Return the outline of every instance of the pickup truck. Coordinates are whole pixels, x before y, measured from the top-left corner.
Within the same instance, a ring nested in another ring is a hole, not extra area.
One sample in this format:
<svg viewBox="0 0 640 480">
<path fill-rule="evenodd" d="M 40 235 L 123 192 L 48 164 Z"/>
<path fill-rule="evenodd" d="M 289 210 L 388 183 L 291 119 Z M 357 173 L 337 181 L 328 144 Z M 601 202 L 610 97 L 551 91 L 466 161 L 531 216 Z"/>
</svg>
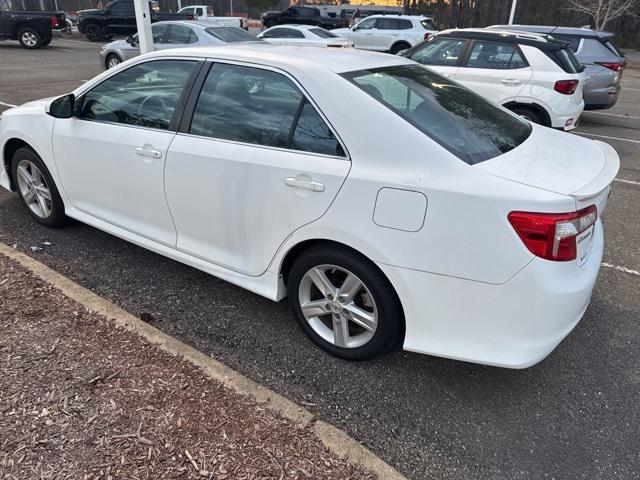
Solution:
<svg viewBox="0 0 640 480">
<path fill-rule="evenodd" d="M 246 18 L 240 17 L 215 16 L 213 7 L 205 5 L 192 5 L 181 8 L 177 13 L 182 14 L 189 14 L 194 16 L 197 20 L 210 23 L 214 26 L 233 27 L 239 27 L 248 30 L 248 23 Z"/>
<path fill-rule="evenodd" d="M 340 18 L 322 15 L 320 9 L 315 7 L 309 7 L 293 6 L 281 12 L 266 12 L 262 19 L 264 27 L 269 28 L 276 25 L 289 24 L 300 24 L 313 25 L 328 29 L 341 28 L 346 26 L 346 21 Z"/>
<path fill-rule="evenodd" d="M 49 45 L 54 36 L 62 36 L 62 32 L 66 25 L 65 20 L 64 12 L 40 11 L 27 11 L 13 10 L 12 0 L 0 0 L 0 40 L 7 39 L 18 40 L 24 48 L 33 49 Z"/>
<path fill-rule="evenodd" d="M 79 12 L 78 23 L 78 29 L 80 33 L 85 35 L 90 41 L 100 41 L 109 38 L 114 35 L 120 35 L 125 36 L 137 33 L 137 27 L 133 0 L 115 0 L 108 4 L 101 10 L 97 9 L 85 10 Z M 149 1 L 151 22 L 174 20 L 195 20 L 194 16 L 190 14 L 159 12 L 158 2 L 154 1 Z"/>
</svg>

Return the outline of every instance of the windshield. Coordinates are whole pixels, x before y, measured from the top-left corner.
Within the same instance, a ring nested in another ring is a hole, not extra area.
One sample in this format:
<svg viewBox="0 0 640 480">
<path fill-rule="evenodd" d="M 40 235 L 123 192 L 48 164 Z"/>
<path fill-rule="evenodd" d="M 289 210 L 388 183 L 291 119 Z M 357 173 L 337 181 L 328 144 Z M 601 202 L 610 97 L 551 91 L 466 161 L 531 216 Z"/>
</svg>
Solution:
<svg viewBox="0 0 640 480">
<path fill-rule="evenodd" d="M 313 29 L 309 29 L 309 31 L 321 38 L 335 38 L 338 36 L 327 30 L 320 28 L 311 28 Z"/>
<path fill-rule="evenodd" d="M 531 126 L 525 121 L 489 102 L 465 88 L 419 65 L 402 65 L 350 72 L 342 75 L 347 79 L 424 133 L 456 156 L 470 165 L 476 164 L 506 153 L 521 144 L 531 134 Z"/>
<path fill-rule="evenodd" d="M 204 29 L 207 33 L 217 39 L 228 43 L 250 41 L 259 41 L 258 39 L 246 31 L 240 28 L 236 27 L 211 27 Z"/>
</svg>

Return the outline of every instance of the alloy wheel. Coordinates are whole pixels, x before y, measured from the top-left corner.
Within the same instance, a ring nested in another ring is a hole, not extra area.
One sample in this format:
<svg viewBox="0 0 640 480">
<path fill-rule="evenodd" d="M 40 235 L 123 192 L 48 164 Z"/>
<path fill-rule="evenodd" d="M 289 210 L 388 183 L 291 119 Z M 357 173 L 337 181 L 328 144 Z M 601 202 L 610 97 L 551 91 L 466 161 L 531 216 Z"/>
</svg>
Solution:
<svg viewBox="0 0 640 480">
<path fill-rule="evenodd" d="M 17 183 L 22 197 L 24 201 L 33 213 L 40 218 L 46 219 L 51 215 L 52 209 L 52 197 L 51 192 L 42 173 L 36 165 L 28 160 L 22 160 L 18 163 L 17 170 Z"/>
<path fill-rule="evenodd" d="M 111 56 L 108 61 L 107 64 L 107 68 L 110 69 L 115 67 L 121 63 L 120 59 L 119 58 L 115 56 Z"/>
<path fill-rule="evenodd" d="M 302 278 L 299 289 L 298 297 L 301 310 L 306 320 L 314 331 L 326 341 L 338 347 L 351 349 L 360 347 L 368 343 L 373 337 L 378 326 L 378 310 L 373 297 L 371 293 L 363 281 L 347 269 L 333 265 L 319 265 L 308 270 Z"/>
<path fill-rule="evenodd" d="M 29 47 L 35 47 L 39 41 L 34 33 L 30 31 L 27 31 L 23 33 L 21 37 L 23 44 Z"/>
</svg>

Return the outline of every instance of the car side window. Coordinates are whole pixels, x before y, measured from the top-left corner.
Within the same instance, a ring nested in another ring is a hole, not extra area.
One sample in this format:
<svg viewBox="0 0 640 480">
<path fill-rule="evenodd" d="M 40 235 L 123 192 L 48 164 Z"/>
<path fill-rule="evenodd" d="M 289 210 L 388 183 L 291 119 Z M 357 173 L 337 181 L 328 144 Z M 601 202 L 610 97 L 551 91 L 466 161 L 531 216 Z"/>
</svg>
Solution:
<svg viewBox="0 0 640 480">
<path fill-rule="evenodd" d="M 358 26 L 358 30 L 366 30 L 374 28 L 377 19 L 373 18 L 368 18 L 366 19 L 361 21 L 357 26 Z"/>
<path fill-rule="evenodd" d="M 460 57 L 465 52 L 466 40 L 456 39 L 437 39 L 426 43 L 420 48 L 412 53 L 410 58 L 419 63 L 427 65 L 450 66 L 456 66 Z"/>
<path fill-rule="evenodd" d="M 334 155 L 339 155 L 341 151 L 333 134 L 316 111 L 290 79 L 283 75 L 272 71 L 249 67 L 216 63 L 211 69 L 201 91 L 193 116 L 189 132 L 195 135 L 271 147 L 290 148 L 304 151 Z"/>
<path fill-rule="evenodd" d="M 196 10 L 195 11 L 197 16 L 200 17 L 204 15 L 204 12 L 202 8 L 196 8 Z"/>
<path fill-rule="evenodd" d="M 412 29 L 413 27 L 413 23 L 409 20 L 402 19 L 398 19 L 397 22 L 397 27 L 395 28 L 402 30 Z"/>
<path fill-rule="evenodd" d="M 197 36 L 193 33 L 192 29 L 186 26 L 182 25 L 177 25 L 175 24 L 170 26 L 169 32 L 167 36 L 166 43 L 169 44 L 188 44 L 197 42 Z"/>
<path fill-rule="evenodd" d="M 574 53 L 578 51 L 580 45 L 581 37 L 572 35 L 558 34 L 550 34 L 555 38 L 559 40 L 564 41 L 569 43 L 569 47 Z"/>
<path fill-rule="evenodd" d="M 394 30 L 398 29 L 397 23 L 396 19 L 390 18 L 378 18 L 376 24 L 376 28 L 380 30 Z"/>
<path fill-rule="evenodd" d="M 185 14 L 194 14 L 194 7 L 187 7 L 180 10 L 180 13 Z"/>
<path fill-rule="evenodd" d="M 288 34 L 287 38 L 305 38 L 304 34 L 301 31 L 292 29 L 288 29 Z"/>
<path fill-rule="evenodd" d="M 160 44 L 165 43 L 165 38 L 164 36 L 168 28 L 168 24 L 153 24 L 151 28 L 153 41 L 154 43 L 158 43 Z M 137 34 L 136 37 L 137 39 Z"/>
<path fill-rule="evenodd" d="M 196 61 L 182 60 L 156 60 L 133 66 L 108 78 L 79 98 L 77 116 L 82 119 L 154 128 L 168 130 L 181 93 L 197 63 Z"/>
<path fill-rule="evenodd" d="M 469 57 L 465 66 L 471 68 L 496 69 L 512 69 L 523 68 L 528 65 L 523 59 L 516 45 L 510 44 L 503 44 L 492 42 L 485 42 L 475 41 Z"/>
<path fill-rule="evenodd" d="M 117 15 L 126 15 L 134 13 L 134 7 L 133 2 L 125 1 L 117 2 L 112 3 L 109 7 L 109 13 Z"/>
</svg>

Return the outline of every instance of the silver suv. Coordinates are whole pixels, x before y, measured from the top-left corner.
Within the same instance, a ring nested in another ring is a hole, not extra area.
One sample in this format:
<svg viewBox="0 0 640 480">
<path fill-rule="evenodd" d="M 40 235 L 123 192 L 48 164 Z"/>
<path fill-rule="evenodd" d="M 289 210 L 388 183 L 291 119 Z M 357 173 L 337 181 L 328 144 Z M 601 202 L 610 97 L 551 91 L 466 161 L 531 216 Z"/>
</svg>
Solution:
<svg viewBox="0 0 640 480">
<path fill-rule="evenodd" d="M 622 74 L 626 64 L 625 58 L 612 43 L 613 33 L 583 28 L 528 25 L 497 25 L 487 28 L 504 30 L 504 29 L 548 34 L 559 40 L 566 41 L 580 62 L 584 65 L 587 77 L 584 89 L 585 110 L 593 110 L 610 108 L 617 102 Z"/>
</svg>

